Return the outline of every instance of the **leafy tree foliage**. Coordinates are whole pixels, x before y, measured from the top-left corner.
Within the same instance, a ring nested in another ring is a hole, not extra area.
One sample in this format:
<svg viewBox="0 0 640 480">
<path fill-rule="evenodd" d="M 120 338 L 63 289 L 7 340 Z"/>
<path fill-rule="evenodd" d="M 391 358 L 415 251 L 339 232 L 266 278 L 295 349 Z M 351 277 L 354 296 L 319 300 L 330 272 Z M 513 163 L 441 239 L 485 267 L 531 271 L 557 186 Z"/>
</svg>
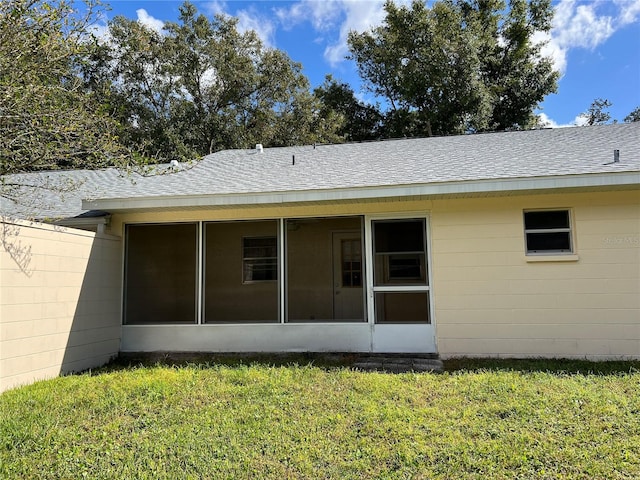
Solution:
<svg viewBox="0 0 640 480">
<path fill-rule="evenodd" d="M 611 115 L 608 110 L 613 104 L 608 99 L 596 98 L 591 104 L 587 110 L 579 115 L 579 116 L 583 121 L 578 124 L 591 126 L 592 125 L 602 125 L 610 122 L 617 123 L 616 119 L 612 119 Z M 640 121 L 640 106 L 637 107 L 626 116 L 623 121 L 627 123 L 637 122 Z"/>
<path fill-rule="evenodd" d="M 286 145 L 337 140 L 338 115 L 320 116 L 321 103 L 310 93 L 308 81 L 302 74 L 300 65 L 291 61 L 284 52 L 264 47 L 254 31 L 237 32 L 237 19 L 217 15 L 212 21 L 199 13 L 191 3 L 184 3 L 180 9 L 179 23 L 166 23 L 162 35 L 132 20 L 117 16 L 109 25 L 110 40 L 94 58 L 86 73 L 90 85 L 109 90 L 113 110 L 123 127 L 122 138 L 130 147 L 158 160 L 195 157 L 227 148 L 245 148 L 255 143 L 270 145 Z"/>
<path fill-rule="evenodd" d="M 613 105 L 608 99 L 597 98 L 592 103 L 586 111 L 579 115 L 585 120 L 585 125 L 591 126 L 594 125 L 600 125 L 608 123 L 611 119 L 611 116 L 607 109 Z"/>
<path fill-rule="evenodd" d="M 9 196 L 8 181 L 4 175 L 46 169 L 92 167 L 124 163 L 129 157 L 116 138 L 116 123 L 110 118 L 100 97 L 93 92 L 84 90 L 80 73 L 80 65 L 93 46 L 86 39 L 86 27 L 92 21 L 97 5 L 91 2 L 86 5 L 87 9 L 82 15 L 74 11 L 72 3 L 65 0 L 6 0 L 0 3 L 0 176 L 2 180 L 1 196 Z"/>
<path fill-rule="evenodd" d="M 640 106 L 638 106 L 624 118 L 624 122 L 626 123 L 639 122 L 640 120 Z"/>
<path fill-rule="evenodd" d="M 314 94 L 322 103 L 321 116 L 328 117 L 334 112 L 342 116 L 343 122 L 337 133 L 347 141 L 360 141 L 377 139 L 384 135 L 382 129 L 384 116 L 375 106 L 365 104 L 357 99 L 353 90 L 348 84 L 335 80 L 331 75 L 327 75 L 323 84 L 314 90 Z"/>
<path fill-rule="evenodd" d="M 406 135 L 450 134 L 479 131 L 527 128 L 535 124 L 534 110 L 547 94 L 555 91 L 558 74 L 553 71 L 551 61 L 540 54 L 541 45 L 532 43 L 534 32 L 547 32 L 551 29 L 552 9 L 549 0 L 509 0 L 508 10 L 504 0 L 438 0 L 429 8 L 421 0 L 414 0 L 410 7 L 398 6 L 390 0 L 385 5 L 386 19 L 383 25 L 363 34 L 351 32 L 349 39 L 351 54 L 367 87 L 374 93 L 386 99 L 390 107 L 388 119 L 390 131 Z"/>
</svg>

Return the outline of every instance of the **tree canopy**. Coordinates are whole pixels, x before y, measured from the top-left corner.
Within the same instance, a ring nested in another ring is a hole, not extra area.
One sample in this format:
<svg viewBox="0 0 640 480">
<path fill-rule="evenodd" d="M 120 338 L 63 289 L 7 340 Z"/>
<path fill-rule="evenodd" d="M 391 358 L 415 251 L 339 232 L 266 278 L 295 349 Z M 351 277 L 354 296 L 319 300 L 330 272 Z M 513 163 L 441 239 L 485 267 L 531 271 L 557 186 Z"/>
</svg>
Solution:
<svg viewBox="0 0 640 480">
<path fill-rule="evenodd" d="M 600 125 L 608 123 L 611 119 L 611 116 L 608 110 L 613 104 L 607 99 L 597 98 L 591 104 L 587 110 L 587 111 L 579 115 L 584 119 L 586 125 L 590 126 L 595 125 Z"/>
<path fill-rule="evenodd" d="M 136 21 L 117 16 L 109 23 L 107 36 L 98 38 L 91 32 L 101 6 L 93 0 L 80 4 L 67 0 L 8 0 L 0 4 L 0 174 L 6 187 L 6 174 L 65 168 L 87 168 L 196 158 L 224 148 L 245 148 L 259 142 L 269 146 L 338 141 L 342 138 L 335 133 L 341 122 L 339 114 L 332 111 L 321 112 L 323 105 L 312 93 L 307 79 L 301 72 L 301 65 L 293 61 L 282 51 L 264 47 L 254 31 L 239 32 L 236 19 L 219 15 L 210 20 L 188 2 L 181 6 L 178 22 L 166 24 L 162 32 L 153 31 Z"/>
<path fill-rule="evenodd" d="M 553 11 L 549 0 L 510 0 L 508 7 L 503 0 L 438 0 L 429 7 L 423 1 L 415 0 L 408 6 L 399 6 L 390 0 L 385 4 L 386 16 L 384 24 L 364 33 L 351 32 L 348 39 L 352 58 L 356 61 L 360 75 L 370 91 L 386 99 L 391 109 L 390 119 L 396 132 L 405 135 L 451 134 L 480 131 L 528 128 L 535 124 L 534 110 L 547 94 L 555 91 L 558 75 L 553 69 L 550 59 L 540 56 L 541 45 L 533 42 L 533 33 L 550 31 Z"/>
<path fill-rule="evenodd" d="M 589 108 L 577 117 L 583 119 L 579 124 L 587 126 L 598 125 L 603 125 L 610 122 L 617 123 L 618 119 L 613 119 L 608 109 L 613 106 L 613 103 L 607 99 L 601 98 L 597 98 L 590 104 Z M 623 120 L 623 122 L 628 123 L 636 122 L 640 121 L 640 105 L 630 112 Z"/>
<path fill-rule="evenodd" d="M 632 111 L 624 118 L 624 122 L 627 123 L 637 122 L 640 121 L 640 106 L 638 106 Z"/>
<path fill-rule="evenodd" d="M 94 18 L 96 4 L 89 1 L 83 14 L 79 14 L 67 0 L 40 1 L 36 0 L 6 0 L 0 3 L 0 176 L 12 173 L 61 168 L 93 167 L 120 164 L 129 160 L 128 152 L 119 142 L 117 136 L 117 122 L 110 116 L 97 92 L 85 90 L 78 70 L 93 46 L 87 37 L 87 27 Z"/>
<path fill-rule="evenodd" d="M 109 25 L 110 39 L 94 57 L 86 76 L 92 85 L 106 85 L 110 93 L 110 102 L 122 128 L 121 135 L 127 145 L 157 160 L 191 158 L 228 148 L 245 148 L 255 143 L 276 146 L 339 140 L 334 133 L 339 124 L 336 114 L 320 116 L 321 103 L 311 93 L 308 81 L 301 71 L 301 65 L 294 62 L 282 51 L 264 47 L 254 31 L 240 33 L 237 28 L 237 19 L 218 15 L 211 20 L 197 11 L 193 4 L 185 3 L 180 8 L 179 22 L 166 24 L 162 33 L 158 33 L 133 20 L 117 16 Z"/>
<path fill-rule="evenodd" d="M 322 102 L 321 116 L 329 116 L 334 112 L 341 116 L 342 124 L 336 133 L 347 141 L 354 141 L 373 140 L 384 136 L 383 127 L 384 116 L 377 107 L 365 103 L 357 99 L 353 90 L 348 84 L 334 79 L 331 75 L 327 75 L 324 83 L 314 90 L 314 95 Z"/>
<path fill-rule="evenodd" d="M 256 143 L 273 146 L 530 128 L 536 125 L 534 110 L 547 94 L 555 91 L 558 76 L 533 36 L 551 30 L 552 10 L 549 0 L 472 0 L 414 0 L 409 6 L 387 2 L 385 23 L 365 33 L 350 32 L 348 44 L 366 88 L 381 100 L 373 106 L 358 99 L 352 87 L 329 76 L 312 92 L 301 66 L 282 51 L 264 46 L 254 31 L 239 31 L 237 19 L 225 16 L 206 17 L 191 2 L 182 4 L 178 21 L 165 23 L 162 31 L 152 30 L 137 21 L 118 16 L 109 22 L 107 35 L 97 38 L 91 26 L 101 9 L 96 0 L 6 0 L 0 3 L 0 179 L 6 187 L 7 174 L 55 169 L 92 168 L 192 159 L 223 149 L 250 147 Z M 585 114 L 589 124 L 609 122 L 608 100 L 597 99 Z M 624 121 L 639 121 L 638 107 Z"/>
</svg>

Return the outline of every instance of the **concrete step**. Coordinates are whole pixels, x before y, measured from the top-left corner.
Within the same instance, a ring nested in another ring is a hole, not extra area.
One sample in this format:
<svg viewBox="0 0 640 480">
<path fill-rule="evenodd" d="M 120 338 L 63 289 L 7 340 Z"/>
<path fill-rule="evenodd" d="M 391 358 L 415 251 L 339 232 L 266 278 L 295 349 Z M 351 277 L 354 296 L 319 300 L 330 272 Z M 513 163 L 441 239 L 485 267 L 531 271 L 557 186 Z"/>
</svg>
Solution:
<svg viewBox="0 0 640 480">
<path fill-rule="evenodd" d="M 353 368 L 365 371 L 380 371 L 396 373 L 413 372 L 443 372 L 443 362 L 435 355 L 418 355 L 414 356 L 401 354 L 386 355 L 376 354 L 371 355 L 361 355 L 352 365 Z"/>
</svg>

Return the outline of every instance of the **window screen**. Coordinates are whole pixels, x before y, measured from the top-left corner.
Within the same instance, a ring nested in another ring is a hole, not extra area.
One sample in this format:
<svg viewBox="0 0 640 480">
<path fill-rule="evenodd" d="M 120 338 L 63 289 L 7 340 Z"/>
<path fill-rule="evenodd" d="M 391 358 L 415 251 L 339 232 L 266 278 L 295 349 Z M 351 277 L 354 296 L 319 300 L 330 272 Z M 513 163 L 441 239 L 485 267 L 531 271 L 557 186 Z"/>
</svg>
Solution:
<svg viewBox="0 0 640 480">
<path fill-rule="evenodd" d="M 362 262 L 361 255 L 362 217 L 336 217 L 334 218 L 318 218 L 288 219 L 285 224 L 286 236 L 286 288 L 287 322 L 365 322 L 364 297 L 362 282 Z"/>
<path fill-rule="evenodd" d="M 376 323 L 382 324 L 389 323 L 430 323 L 429 310 L 429 292 L 375 292 Z"/>
<path fill-rule="evenodd" d="M 404 285 L 427 285 L 426 260 L 425 224 L 423 219 L 411 219 L 407 220 L 382 220 L 373 222 L 374 252 L 374 285 L 378 286 L 403 284 Z"/>
<path fill-rule="evenodd" d="M 259 221 L 213 222 L 204 224 L 204 285 L 203 306 L 205 323 L 271 323 L 278 322 L 278 295 L 279 289 L 277 280 L 278 264 L 278 222 L 274 220 Z"/>
<path fill-rule="evenodd" d="M 156 225 L 127 225 L 126 230 L 125 290 L 125 324 L 135 324 L 196 323 L 197 249 L 197 224 L 158 224 Z"/>
</svg>

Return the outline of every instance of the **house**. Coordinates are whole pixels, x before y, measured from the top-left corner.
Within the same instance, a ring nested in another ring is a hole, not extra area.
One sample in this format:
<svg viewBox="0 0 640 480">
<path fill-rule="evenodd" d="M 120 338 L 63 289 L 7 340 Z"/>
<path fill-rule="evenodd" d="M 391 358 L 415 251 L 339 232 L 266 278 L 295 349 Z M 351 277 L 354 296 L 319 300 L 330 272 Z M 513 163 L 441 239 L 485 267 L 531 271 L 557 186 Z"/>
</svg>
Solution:
<svg viewBox="0 0 640 480">
<path fill-rule="evenodd" d="M 21 176 L 22 182 L 59 184 L 72 177 L 80 187 L 62 197 L 56 194 L 38 206 L 39 217 L 58 218 L 57 224 L 96 231 L 95 238 L 109 237 L 117 253 L 115 283 L 110 286 L 118 351 L 330 351 L 439 353 L 441 357 L 470 356 L 640 358 L 640 123 L 511 132 L 360 143 L 221 151 L 190 165 L 169 165 L 149 174 L 122 174 L 114 170 L 40 173 Z"/>
</svg>

